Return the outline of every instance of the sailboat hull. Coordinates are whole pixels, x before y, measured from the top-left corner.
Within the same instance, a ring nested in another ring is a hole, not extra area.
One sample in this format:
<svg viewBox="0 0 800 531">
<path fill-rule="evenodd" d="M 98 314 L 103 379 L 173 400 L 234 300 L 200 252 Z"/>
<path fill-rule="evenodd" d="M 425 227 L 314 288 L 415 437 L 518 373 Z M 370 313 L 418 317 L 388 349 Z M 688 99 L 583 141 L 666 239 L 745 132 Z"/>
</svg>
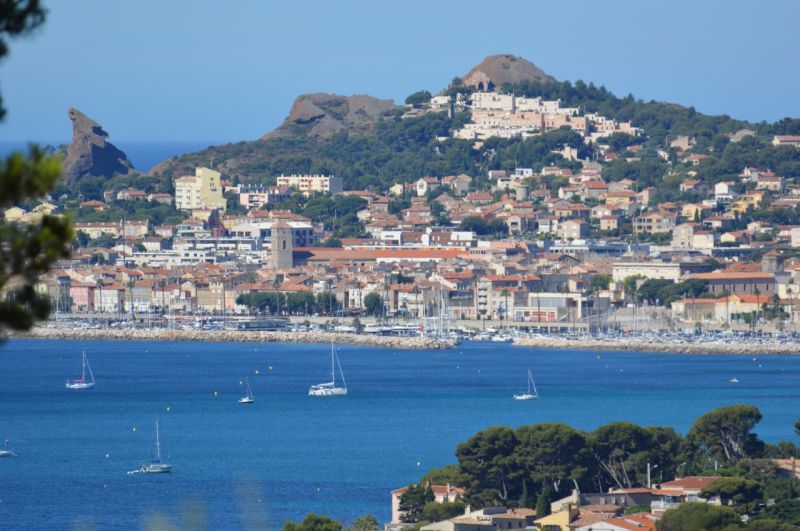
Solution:
<svg viewBox="0 0 800 531">
<path fill-rule="evenodd" d="M 156 463 L 147 464 L 143 465 L 142 464 L 141 473 L 153 474 L 170 473 L 172 470 L 172 465 L 168 464 Z"/>
<path fill-rule="evenodd" d="M 520 394 L 518 395 L 514 395 L 514 400 L 534 400 L 538 399 L 538 395 L 526 394 Z"/>
<path fill-rule="evenodd" d="M 66 382 L 66 389 L 90 389 L 95 386 L 95 382 Z"/>
<path fill-rule="evenodd" d="M 250 404 L 254 403 L 254 399 L 249 397 L 242 397 L 244 398 L 240 398 L 238 401 L 239 404 Z"/>
<path fill-rule="evenodd" d="M 308 393 L 309 396 L 321 397 L 338 396 L 343 396 L 347 395 L 347 388 L 331 388 L 317 389 L 311 388 Z"/>
</svg>

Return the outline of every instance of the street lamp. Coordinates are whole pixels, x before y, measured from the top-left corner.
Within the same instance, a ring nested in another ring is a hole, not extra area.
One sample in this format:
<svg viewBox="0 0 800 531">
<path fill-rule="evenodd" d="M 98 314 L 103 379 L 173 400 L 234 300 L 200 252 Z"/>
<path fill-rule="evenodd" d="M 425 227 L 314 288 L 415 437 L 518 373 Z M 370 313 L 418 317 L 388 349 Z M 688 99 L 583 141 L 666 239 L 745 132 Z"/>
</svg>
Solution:
<svg viewBox="0 0 800 531">
<path fill-rule="evenodd" d="M 651 465 L 648 461 L 647 466 L 647 488 L 650 489 L 651 487 L 651 470 L 655 470 L 660 465 L 656 464 L 657 465 Z"/>
</svg>

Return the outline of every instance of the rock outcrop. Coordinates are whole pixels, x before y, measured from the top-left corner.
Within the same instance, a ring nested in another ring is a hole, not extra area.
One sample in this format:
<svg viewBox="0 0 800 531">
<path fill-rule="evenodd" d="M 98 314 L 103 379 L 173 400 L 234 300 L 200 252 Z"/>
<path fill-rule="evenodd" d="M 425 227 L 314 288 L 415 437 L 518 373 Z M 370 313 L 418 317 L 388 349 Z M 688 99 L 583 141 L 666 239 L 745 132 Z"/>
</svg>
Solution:
<svg viewBox="0 0 800 531">
<path fill-rule="evenodd" d="M 358 129 L 372 124 L 382 117 L 389 115 L 399 108 L 392 100 L 385 100 L 366 95 L 343 96 L 324 93 L 303 94 L 294 100 L 289 115 L 277 129 L 263 136 L 262 140 L 287 134 L 293 134 L 301 132 L 308 136 L 315 137 L 325 137 L 343 129 Z"/>
<path fill-rule="evenodd" d="M 473 68 L 462 78 L 464 85 L 482 90 L 489 90 L 507 83 L 519 83 L 525 81 L 552 81 L 556 79 L 547 74 L 531 62 L 523 58 L 507 54 L 487 56 L 482 62 Z"/>
<path fill-rule="evenodd" d="M 109 135 L 99 124 L 78 110 L 71 107 L 67 113 L 72 122 L 73 132 L 72 140 L 66 150 L 63 166 L 65 178 L 69 185 L 86 176 L 100 176 L 110 178 L 115 174 L 127 174 L 133 169 L 133 165 L 122 151 L 106 140 Z"/>
</svg>

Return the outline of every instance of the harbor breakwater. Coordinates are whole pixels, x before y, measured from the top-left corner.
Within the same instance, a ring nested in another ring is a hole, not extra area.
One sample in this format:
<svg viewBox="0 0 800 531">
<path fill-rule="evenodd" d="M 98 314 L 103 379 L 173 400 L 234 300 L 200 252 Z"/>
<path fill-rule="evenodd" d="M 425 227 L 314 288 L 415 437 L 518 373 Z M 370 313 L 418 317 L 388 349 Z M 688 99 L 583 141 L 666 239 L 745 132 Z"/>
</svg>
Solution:
<svg viewBox="0 0 800 531">
<path fill-rule="evenodd" d="M 718 354 L 741 355 L 793 355 L 800 354 L 800 342 L 789 342 L 765 341 L 751 342 L 745 341 L 736 343 L 716 341 L 706 341 L 693 343 L 668 341 L 638 340 L 633 338 L 623 340 L 617 339 L 607 341 L 586 339 L 576 340 L 553 337 L 533 337 L 516 339 L 512 345 L 519 347 L 556 349 L 591 350 L 607 350 L 687 354 Z"/>
<path fill-rule="evenodd" d="M 385 348 L 423 350 L 452 348 L 455 343 L 424 337 L 380 336 L 349 333 L 331 333 L 311 331 L 305 332 L 278 332 L 272 331 L 190 330 L 136 329 L 76 329 L 36 327 L 29 332 L 16 334 L 12 337 L 19 338 L 56 339 L 67 340 L 124 340 L 169 341 L 226 342 L 239 342 L 262 343 L 270 342 L 283 343 L 331 343 L 358 345 Z"/>
</svg>

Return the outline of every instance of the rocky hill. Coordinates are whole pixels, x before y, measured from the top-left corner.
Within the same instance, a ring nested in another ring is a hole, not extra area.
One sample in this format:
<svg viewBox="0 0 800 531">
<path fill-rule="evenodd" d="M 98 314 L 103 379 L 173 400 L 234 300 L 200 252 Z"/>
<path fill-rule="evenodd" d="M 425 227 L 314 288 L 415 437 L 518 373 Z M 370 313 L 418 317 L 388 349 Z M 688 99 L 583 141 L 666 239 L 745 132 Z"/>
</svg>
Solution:
<svg viewBox="0 0 800 531">
<path fill-rule="evenodd" d="M 325 137 L 341 130 L 361 129 L 373 124 L 379 119 L 392 113 L 399 108 L 392 100 L 384 100 L 365 95 L 342 96 L 333 94 L 321 93 L 300 95 L 294 102 L 288 116 L 277 129 L 263 136 L 262 141 L 281 135 L 302 133 L 311 137 Z"/>
<path fill-rule="evenodd" d="M 517 84 L 527 81 L 535 81 L 544 82 L 556 80 L 547 74 L 531 62 L 523 58 L 507 54 L 489 56 L 463 76 L 463 85 L 481 90 L 489 90 L 494 87 L 499 87 L 505 84 Z"/>
<path fill-rule="evenodd" d="M 133 170 L 133 165 L 124 153 L 115 146 L 106 140 L 109 135 L 99 124 L 77 109 L 70 108 L 67 113 L 72 123 L 73 131 L 72 141 L 66 148 L 63 164 L 64 175 L 68 184 L 72 184 L 84 177 L 91 176 L 100 176 L 110 178 L 117 174 L 126 174 Z"/>
</svg>

